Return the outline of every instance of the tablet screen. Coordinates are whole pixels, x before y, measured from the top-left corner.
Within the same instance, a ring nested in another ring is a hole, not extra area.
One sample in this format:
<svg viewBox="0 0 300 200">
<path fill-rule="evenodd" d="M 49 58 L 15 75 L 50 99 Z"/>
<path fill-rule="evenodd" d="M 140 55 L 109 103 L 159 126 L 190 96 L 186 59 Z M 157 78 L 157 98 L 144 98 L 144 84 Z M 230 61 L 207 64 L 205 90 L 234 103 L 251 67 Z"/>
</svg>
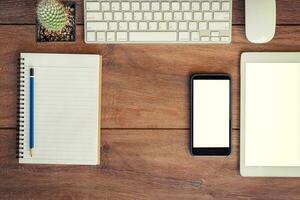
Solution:
<svg viewBox="0 0 300 200">
<path fill-rule="evenodd" d="M 300 63 L 247 63 L 245 73 L 245 128 L 245 166 L 300 166 Z"/>
</svg>

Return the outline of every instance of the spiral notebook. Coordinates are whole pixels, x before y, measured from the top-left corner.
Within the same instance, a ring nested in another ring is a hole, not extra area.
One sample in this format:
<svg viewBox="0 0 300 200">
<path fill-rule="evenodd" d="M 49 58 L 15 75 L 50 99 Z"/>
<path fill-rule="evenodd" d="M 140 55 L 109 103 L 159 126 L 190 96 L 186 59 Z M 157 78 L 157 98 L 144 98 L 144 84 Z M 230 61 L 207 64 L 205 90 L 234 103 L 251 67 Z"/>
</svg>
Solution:
<svg viewBox="0 0 300 200">
<path fill-rule="evenodd" d="M 20 75 L 19 106 L 19 125 L 17 143 L 17 154 L 20 163 L 49 164 L 69 164 L 92 165 L 100 164 L 100 127 L 101 73 L 102 71 L 100 55 L 77 54 L 51 54 L 29 53 L 21 53 L 20 58 Z"/>
</svg>

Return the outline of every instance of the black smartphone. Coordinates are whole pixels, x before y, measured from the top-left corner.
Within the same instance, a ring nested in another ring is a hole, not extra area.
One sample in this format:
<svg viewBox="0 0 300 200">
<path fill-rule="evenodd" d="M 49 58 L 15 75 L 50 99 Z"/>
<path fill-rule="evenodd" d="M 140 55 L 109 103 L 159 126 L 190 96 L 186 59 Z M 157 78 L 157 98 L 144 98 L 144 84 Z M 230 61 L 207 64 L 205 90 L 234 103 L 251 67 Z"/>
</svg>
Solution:
<svg viewBox="0 0 300 200">
<path fill-rule="evenodd" d="M 229 155 L 231 151 L 231 77 L 227 74 L 195 74 L 191 76 L 191 134 L 190 147 L 192 155 L 204 155 L 208 156 Z"/>
</svg>

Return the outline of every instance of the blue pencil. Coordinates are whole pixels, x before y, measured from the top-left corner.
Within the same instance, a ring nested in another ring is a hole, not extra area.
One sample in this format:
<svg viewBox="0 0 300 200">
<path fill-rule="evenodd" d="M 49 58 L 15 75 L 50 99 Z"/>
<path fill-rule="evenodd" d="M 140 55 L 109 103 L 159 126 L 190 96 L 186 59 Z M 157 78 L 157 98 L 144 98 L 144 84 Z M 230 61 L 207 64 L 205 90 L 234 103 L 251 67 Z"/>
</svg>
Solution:
<svg viewBox="0 0 300 200">
<path fill-rule="evenodd" d="M 30 94 L 29 103 L 30 101 L 29 110 L 30 110 L 29 115 L 29 133 L 30 139 L 29 137 L 30 154 L 32 158 L 32 153 L 34 146 L 34 69 L 32 68 L 30 68 Z"/>
</svg>

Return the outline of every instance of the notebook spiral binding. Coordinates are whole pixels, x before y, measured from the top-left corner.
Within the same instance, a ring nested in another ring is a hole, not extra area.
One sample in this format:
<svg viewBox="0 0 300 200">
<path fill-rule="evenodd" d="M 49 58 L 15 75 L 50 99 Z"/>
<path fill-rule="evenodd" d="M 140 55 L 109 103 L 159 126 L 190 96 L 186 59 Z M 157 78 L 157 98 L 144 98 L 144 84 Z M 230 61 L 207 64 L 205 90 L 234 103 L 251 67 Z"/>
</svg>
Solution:
<svg viewBox="0 0 300 200">
<path fill-rule="evenodd" d="M 16 148 L 16 157 L 19 158 L 23 158 L 24 154 L 24 125 L 25 127 L 24 120 L 24 110 L 25 98 L 24 100 L 25 95 L 24 91 L 25 85 L 25 62 L 24 64 L 25 59 L 23 58 L 19 58 L 18 61 L 18 69 L 17 67 L 18 81 L 17 87 L 18 91 L 17 108 L 17 121 Z"/>
</svg>

